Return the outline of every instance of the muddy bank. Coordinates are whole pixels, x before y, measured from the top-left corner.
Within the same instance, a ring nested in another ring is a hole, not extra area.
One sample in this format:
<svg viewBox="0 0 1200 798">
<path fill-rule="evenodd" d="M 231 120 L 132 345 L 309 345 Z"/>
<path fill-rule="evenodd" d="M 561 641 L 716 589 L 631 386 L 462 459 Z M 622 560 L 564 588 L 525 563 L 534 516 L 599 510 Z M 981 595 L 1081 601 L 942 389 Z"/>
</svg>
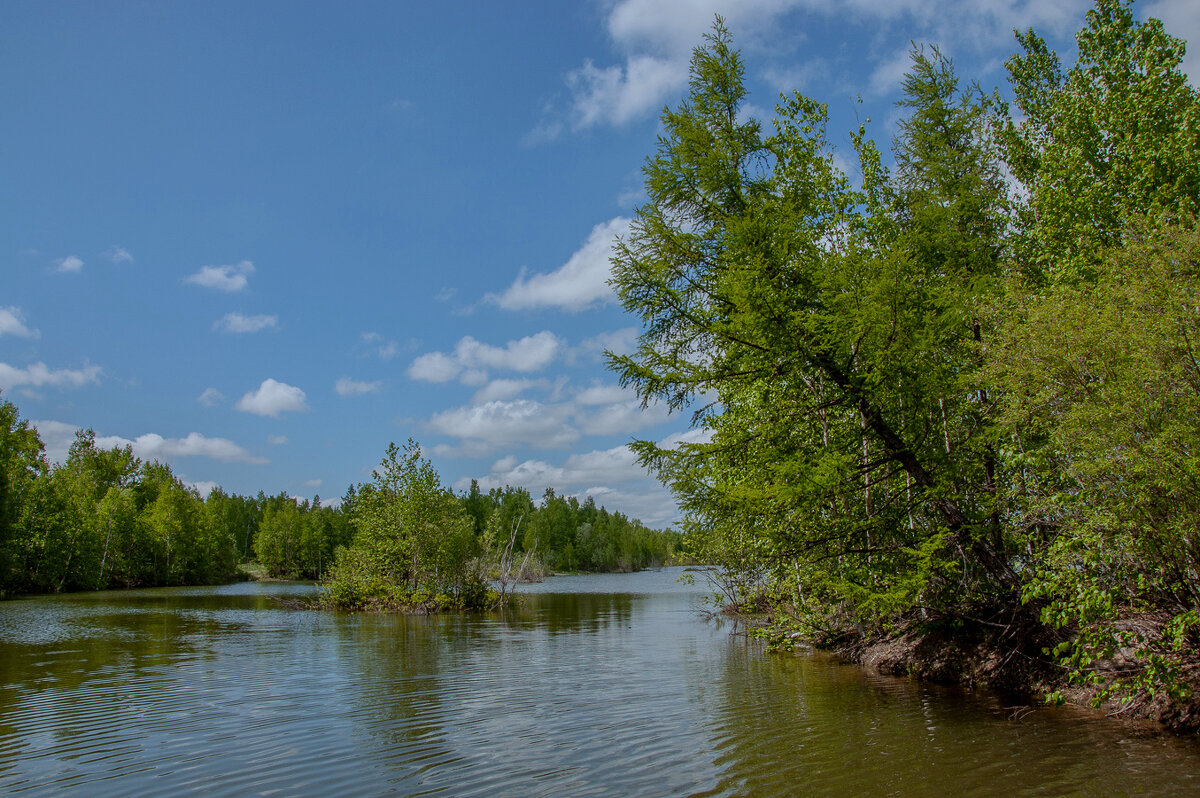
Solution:
<svg viewBox="0 0 1200 798">
<path fill-rule="evenodd" d="M 939 683 L 998 691 L 1028 704 L 1042 703 L 1053 694 L 1065 702 L 1119 718 L 1152 720 L 1173 733 L 1194 734 L 1200 731 L 1200 668 L 1192 672 L 1190 697 L 1182 699 L 1142 691 L 1096 702 L 1111 680 L 1083 685 L 1070 683 L 1066 669 L 1045 653 L 1063 638 L 1045 627 L 1027 612 L 1001 623 L 960 618 L 945 622 L 909 621 L 889 634 L 866 635 L 849 632 L 817 642 L 818 647 L 880 674 L 913 677 Z M 1111 662 L 1113 674 L 1120 671 L 1120 661 Z"/>
</svg>

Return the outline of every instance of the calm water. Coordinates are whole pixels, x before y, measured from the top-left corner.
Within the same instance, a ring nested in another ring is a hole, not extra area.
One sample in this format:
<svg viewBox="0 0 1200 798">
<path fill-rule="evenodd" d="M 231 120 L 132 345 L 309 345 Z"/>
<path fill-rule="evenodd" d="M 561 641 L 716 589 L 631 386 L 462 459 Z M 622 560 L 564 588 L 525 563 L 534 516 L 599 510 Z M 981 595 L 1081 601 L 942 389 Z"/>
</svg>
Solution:
<svg viewBox="0 0 1200 798">
<path fill-rule="evenodd" d="M 0 603 L 0 793 L 107 795 L 249 794 L 556 795 L 1179 795 L 1200 793 L 1200 745 L 1066 710 L 1040 710 L 1015 719 L 1002 700 L 881 677 L 813 655 L 766 655 L 754 644 L 696 613 L 701 590 L 676 583 L 678 569 L 629 575 L 561 577 L 530 587 L 524 608 L 505 617 L 352 616 L 283 609 L 275 597 L 310 593 L 308 586 L 251 583 L 215 588 L 111 592 Z"/>
</svg>

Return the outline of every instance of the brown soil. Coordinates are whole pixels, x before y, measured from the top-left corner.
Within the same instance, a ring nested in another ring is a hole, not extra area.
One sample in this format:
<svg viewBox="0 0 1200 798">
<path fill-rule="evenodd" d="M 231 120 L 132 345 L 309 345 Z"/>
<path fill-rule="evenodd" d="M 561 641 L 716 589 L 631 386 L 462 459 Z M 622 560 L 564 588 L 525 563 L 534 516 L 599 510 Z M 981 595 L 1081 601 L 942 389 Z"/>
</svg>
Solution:
<svg viewBox="0 0 1200 798">
<path fill-rule="evenodd" d="M 845 659 L 882 674 L 915 677 L 933 682 L 1000 691 L 1034 704 L 1056 690 L 1070 704 L 1092 709 L 1103 685 L 1069 685 L 1065 671 L 1042 652 L 1057 642 L 1055 635 L 1038 622 L 1031 612 L 1022 612 L 1005 623 L 976 620 L 937 623 L 915 619 L 887 635 L 866 636 L 845 634 L 820 645 Z M 1174 733 L 1189 734 L 1200 731 L 1200 683 L 1195 684 L 1191 699 L 1175 700 L 1162 693 L 1154 695 L 1144 692 L 1102 702 L 1096 711 L 1123 718 L 1148 718 Z"/>
</svg>

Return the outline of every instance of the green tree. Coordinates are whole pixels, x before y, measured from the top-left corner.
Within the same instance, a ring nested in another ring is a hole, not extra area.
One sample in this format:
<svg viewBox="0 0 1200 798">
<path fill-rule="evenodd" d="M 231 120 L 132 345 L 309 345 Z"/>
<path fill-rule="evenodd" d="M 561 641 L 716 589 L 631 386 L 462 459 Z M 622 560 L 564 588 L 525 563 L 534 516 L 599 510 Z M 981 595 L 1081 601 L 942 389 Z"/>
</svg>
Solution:
<svg viewBox="0 0 1200 798">
<path fill-rule="evenodd" d="M 272 577 L 297 578 L 305 570 L 302 555 L 302 539 L 305 519 L 295 501 L 285 501 L 277 509 L 269 506 L 264 513 L 256 543 L 259 561 Z"/>
<path fill-rule="evenodd" d="M 7 400 L 0 399 L 0 596 L 23 586 L 24 540 L 22 521 L 36 483 L 45 477 L 48 467 L 44 454 L 44 448 L 36 430 L 20 417 L 17 407 Z"/>
<path fill-rule="evenodd" d="M 1200 95 L 1179 67 L 1186 49 L 1183 40 L 1167 35 L 1160 20 L 1135 21 L 1130 0 L 1099 0 L 1087 16 L 1087 26 L 1077 34 L 1078 62 L 1065 74 L 1058 58 L 1032 29 L 1016 36 L 1024 52 L 1009 59 L 1008 69 L 1019 120 L 1007 120 L 1008 163 L 1028 195 L 1020 247 L 1023 269 L 1037 280 L 1070 281 L 1089 278 L 1105 248 L 1121 243 L 1126 224 L 1143 215 L 1162 222 L 1178 216 L 1195 217 L 1200 207 Z"/>
<path fill-rule="evenodd" d="M 334 605 L 355 608 L 369 604 L 414 609 L 447 606 L 479 606 L 486 601 L 486 589 L 479 575 L 470 568 L 476 549 L 472 523 L 454 494 L 444 487 L 431 463 L 422 457 L 419 445 L 411 439 L 402 449 L 391 443 L 371 482 L 361 487 L 356 500 L 353 519 L 357 532 L 349 548 L 341 551 L 327 583 L 329 601 Z"/>
<path fill-rule="evenodd" d="M 1200 339 L 1200 232 L 1170 228 L 1134 236 L 1095 265 L 1094 281 L 1086 285 L 1063 284 L 1013 303 L 1020 321 L 999 345 L 993 368 L 1009 394 L 1003 418 L 1022 478 L 1013 484 L 1013 517 L 1038 553 L 1025 597 L 1041 606 L 1045 621 L 1070 633 L 1057 652 L 1077 677 L 1094 679 L 1116 689 L 1139 687 L 1185 693 L 1187 681 L 1181 677 L 1200 647 L 1200 542 L 1194 521 L 1200 514 L 1200 377 L 1196 346 Z"/>
<path fill-rule="evenodd" d="M 984 102 L 977 91 L 959 92 L 948 61 L 916 52 L 903 103 L 911 112 L 897 141 L 898 173 L 893 180 L 861 130 L 855 138 L 864 177 L 863 190 L 854 190 L 836 166 L 824 134 L 825 108 L 797 94 L 782 100 L 770 135 L 739 113 L 745 97 L 740 59 L 720 21 L 692 60 L 690 94 L 677 110 L 665 110 L 658 150 L 644 166 L 648 199 L 613 259 L 613 283 L 625 308 L 643 321 L 636 353 L 610 358 L 624 385 L 633 385 L 644 399 L 682 408 L 695 398 L 708 400 L 694 419 L 713 430 L 713 442 L 663 450 L 646 441 L 636 445 L 643 462 L 657 469 L 682 499 L 688 531 L 727 566 L 747 569 L 750 584 L 785 586 L 794 603 L 820 612 L 837 603 L 875 619 L 920 603 L 948 611 L 998 593 L 1015 600 L 1018 580 L 1005 556 L 989 484 L 989 450 L 974 443 L 982 413 L 978 383 L 981 302 L 1000 255 L 1003 207 L 998 168 L 988 140 Z M 634 554 L 628 544 L 620 551 L 624 565 Z"/>
</svg>

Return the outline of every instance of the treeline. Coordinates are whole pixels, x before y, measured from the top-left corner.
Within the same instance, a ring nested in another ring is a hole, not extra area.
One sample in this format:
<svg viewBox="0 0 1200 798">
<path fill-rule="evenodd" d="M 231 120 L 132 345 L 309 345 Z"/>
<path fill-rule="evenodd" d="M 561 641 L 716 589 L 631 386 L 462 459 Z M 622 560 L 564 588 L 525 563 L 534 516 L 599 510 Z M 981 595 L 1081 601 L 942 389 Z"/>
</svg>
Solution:
<svg viewBox="0 0 1200 798">
<path fill-rule="evenodd" d="M 605 507 L 598 507 L 590 495 L 581 504 L 575 496 L 560 496 L 550 487 L 544 492 L 540 506 L 535 505 L 528 490 L 513 487 L 495 488 L 484 495 L 475 480 L 462 498 L 464 508 L 470 517 L 476 537 L 484 547 L 512 539 L 516 554 L 530 553 L 542 571 L 633 571 L 675 563 L 683 558 L 682 535 L 676 531 L 651 529 L 619 512 L 610 513 Z"/>
<path fill-rule="evenodd" d="M 37 432 L 18 417 L 16 406 L 4 400 L 0 404 L 0 590 L 4 594 L 86 590 L 145 585 L 205 584 L 232 579 L 240 559 L 238 546 L 214 512 L 219 504 L 206 505 L 195 491 L 183 485 L 167 465 L 140 461 L 128 448 L 98 449 L 91 431 L 78 434 L 64 463 L 49 468 Z"/>
<path fill-rule="evenodd" d="M 243 578 L 257 563 L 263 574 L 274 578 L 322 580 L 362 528 L 369 527 L 383 539 L 399 540 L 410 533 L 411 519 L 387 518 L 381 527 L 371 515 L 380 494 L 374 483 L 353 486 L 332 506 L 283 494 L 252 497 L 228 494 L 217 487 L 205 497 L 183 483 L 166 464 L 139 460 L 129 447 L 100 449 L 91 430 L 78 433 L 63 464 L 48 464 L 41 439 L 12 403 L 0 398 L 0 595 L 171 585 L 212 584 Z M 673 561 L 681 536 L 676 532 L 651 530 L 620 514 L 547 491 L 541 507 L 535 506 L 526 490 L 511 487 L 482 494 L 475 483 L 469 492 L 450 498 L 468 522 L 459 559 L 474 562 L 485 579 L 497 571 L 503 550 L 522 559 L 530 576 L 553 570 L 634 570 Z M 447 535 L 446 529 L 428 529 L 429 535 Z M 440 493 L 424 500 L 440 502 Z"/>
<path fill-rule="evenodd" d="M 994 636 L 997 667 L 1026 667 L 1045 650 L 1079 680 L 1103 688 L 1186 698 L 1200 673 L 1200 340 L 1200 96 L 1179 68 L 1185 47 L 1155 20 L 1137 22 L 1126 0 L 1098 0 L 1078 36 L 1078 61 L 1067 69 L 1033 30 L 1017 34 L 1020 51 L 1007 61 L 1012 105 L 961 80 L 937 49 L 913 49 L 889 166 L 863 127 L 852 134 L 853 180 L 825 137 L 826 107 L 798 93 L 782 99 L 771 126 L 744 115 L 743 63 L 721 22 L 693 56 L 689 97 L 663 114 L 660 144 L 645 166 L 647 199 L 614 259 L 614 284 L 626 309 L 645 323 L 634 354 L 610 358 L 613 367 L 643 398 L 681 408 L 702 399 L 696 423 L 712 431 L 711 441 L 665 450 L 643 441 L 637 451 L 678 496 L 697 556 L 724 566 L 734 602 L 766 594 L 785 629 L 819 639 L 867 638 L 901 626 L 934 637 L 968 629 Z"/>
<path fill-rule="evenodd" d="M 332 561 L 335 549 L 348 543 L 353 531 L 346 511 L 322 506 L 319 499 L 298 501 L 288 495 L 245 497 L 214 490 L 205 498 L 183 483 L 167 465 L 137 459 L 129 447 L 98 448 L 91 430 L 78 432 L 64 463 L 51 466 L 45 459 L 43 443 L 11 402 L 0 400 L 0 595 L 172 585 L 216 584 L 240 578 L 243 563 L 258 560 L 271 576 L 319 578 Z"/>
</svg>

